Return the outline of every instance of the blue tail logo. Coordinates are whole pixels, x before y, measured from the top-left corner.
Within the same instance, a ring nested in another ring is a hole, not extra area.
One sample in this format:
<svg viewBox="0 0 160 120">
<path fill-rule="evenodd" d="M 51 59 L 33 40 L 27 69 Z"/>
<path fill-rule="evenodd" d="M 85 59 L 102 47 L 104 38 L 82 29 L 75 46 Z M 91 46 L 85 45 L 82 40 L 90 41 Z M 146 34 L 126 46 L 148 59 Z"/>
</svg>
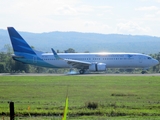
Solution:
<svg viewBox="0 0 160 120">
<path fill-rule="evenodd" d="M 35 53 L 32 49 L 26 42 L 19 34 L 13 27 L 8 27 L 8 29 L 7 27 L 8 31 L 11 41 L 13 47 L 14 53 L 18 53 L 16 52 L 20 53 L 24 53 L 35 54 Z"/>
</svg>

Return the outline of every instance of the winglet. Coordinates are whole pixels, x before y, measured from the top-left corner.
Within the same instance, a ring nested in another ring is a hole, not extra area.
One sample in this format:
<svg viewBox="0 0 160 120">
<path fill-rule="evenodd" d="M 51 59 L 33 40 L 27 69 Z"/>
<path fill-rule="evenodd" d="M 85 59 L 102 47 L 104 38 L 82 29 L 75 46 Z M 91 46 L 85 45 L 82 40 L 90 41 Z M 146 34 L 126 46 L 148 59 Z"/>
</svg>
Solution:
<svg viewBox="0 0 160 120">
<path fill-rule="evenodd" d="M 51 48 L 51 49 L 53 53 L 55 58 L 58 59 L 63 59 L 61 58 L 60 58 L 53 48 Z"/>
<path fill-rule="evenodd" d="M 57 54 L 53 48 L 51 48 L 52 51 L 54 55 L 58 55 Z"/>
</svg>

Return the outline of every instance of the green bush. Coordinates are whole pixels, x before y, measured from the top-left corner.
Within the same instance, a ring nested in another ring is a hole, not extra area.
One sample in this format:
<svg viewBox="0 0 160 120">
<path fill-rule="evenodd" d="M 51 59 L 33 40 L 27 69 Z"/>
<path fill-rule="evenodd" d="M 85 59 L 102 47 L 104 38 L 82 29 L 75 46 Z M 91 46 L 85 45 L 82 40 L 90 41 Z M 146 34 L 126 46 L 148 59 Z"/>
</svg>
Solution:
<svg viewBox="0 0 160 120">
<path fill-rule="evenodd" d="M 98 103 L 96 102 L 92 102 L 88 101 L 90 102 L 85 103 L 85 106 L 89 109 L 97 109 L 98 107 Z"/>
</svg>

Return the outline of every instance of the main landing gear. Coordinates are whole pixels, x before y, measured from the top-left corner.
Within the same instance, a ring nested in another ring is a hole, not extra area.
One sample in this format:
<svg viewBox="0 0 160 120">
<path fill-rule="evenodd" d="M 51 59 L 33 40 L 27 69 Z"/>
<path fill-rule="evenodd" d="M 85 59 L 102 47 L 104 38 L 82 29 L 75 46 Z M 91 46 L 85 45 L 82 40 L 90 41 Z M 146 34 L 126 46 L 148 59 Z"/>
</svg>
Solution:
<svg viewBox="0 0 160 120">
<path fill-rule="evenodd" d="M 84 74 L 85 70 L 83 69 L 79 70 L 80 75 L 81 74 Z"/>
<path fill-rule="evenodd" d="M 145 74 L 147 73 L 147 71 L 143 71 L 140 73 Z"/>
</svg>

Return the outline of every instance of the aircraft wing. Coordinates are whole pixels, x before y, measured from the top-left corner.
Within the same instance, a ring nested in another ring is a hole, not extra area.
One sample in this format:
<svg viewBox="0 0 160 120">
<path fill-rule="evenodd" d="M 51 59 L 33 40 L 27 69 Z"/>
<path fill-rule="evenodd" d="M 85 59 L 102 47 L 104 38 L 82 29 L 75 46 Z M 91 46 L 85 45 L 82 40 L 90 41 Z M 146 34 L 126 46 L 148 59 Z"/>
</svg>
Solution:
<svg viewBox="0 0 160 120">
<path fill-rule="evenodd" d="M 76 68 L 80 69 L 85 68 L 87 69 L 88 68 L 90 64 L 93 64 L 90 62 L 81 61 L 77 60 L 69 59 L 64 59 L 64 61 L 65 61 L 69 64 Z"/>
<path fill-rule="evenodd" d="M 56 59 L 63 60 L 67 62 L 67 63 L 75 68 L 82 69 L 88 69 L 89 65 L 93 63 L 90 62 L 80 61 L 79 60 L 67 59 L 60 58 L 54 50 L 53 48 L 51 49 Z"/>
</svg>

